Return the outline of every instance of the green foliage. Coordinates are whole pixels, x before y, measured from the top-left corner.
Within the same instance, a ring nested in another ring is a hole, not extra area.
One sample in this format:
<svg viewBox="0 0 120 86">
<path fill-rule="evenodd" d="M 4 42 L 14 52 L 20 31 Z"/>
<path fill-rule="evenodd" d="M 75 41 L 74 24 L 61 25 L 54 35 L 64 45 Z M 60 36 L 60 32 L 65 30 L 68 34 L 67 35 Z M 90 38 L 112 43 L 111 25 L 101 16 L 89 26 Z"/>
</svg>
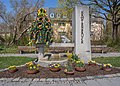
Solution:
<svg viewBox="0 0 120 86">
<path fill-rule="evenodd" d="M 16 66 L 25 64 L 26 62 L 33 61 L 36 59 L 34 58 L 30 58 L 17 56 L 16 57 L 10 56 L 8 57 L 0 57 L 0 69 L 5 68 L 7 68 L 12 65 L 16 65 Z"/>
<path fill-rule="evenodd" d="M 78 61 L 79 60 L 78 55 L 74 54 L 72 54 L 72 57 L 71 57 L 73 61 Z"/>
<path fill-rule="evenodd" d="M 76 62 L 76 66 L 79 67 L 84 67 L 85 65 L 83 61 L 79 60 L 77 61 Z"/>
<path fill-rule="evenodd" d="M 73 67 L 71 61 L 68 61 L 67 65 L 65 66 L 66 68 L 66 70 L 64 71 L 68 72 L 72 72 L 73 71 Z"/>
</svg>

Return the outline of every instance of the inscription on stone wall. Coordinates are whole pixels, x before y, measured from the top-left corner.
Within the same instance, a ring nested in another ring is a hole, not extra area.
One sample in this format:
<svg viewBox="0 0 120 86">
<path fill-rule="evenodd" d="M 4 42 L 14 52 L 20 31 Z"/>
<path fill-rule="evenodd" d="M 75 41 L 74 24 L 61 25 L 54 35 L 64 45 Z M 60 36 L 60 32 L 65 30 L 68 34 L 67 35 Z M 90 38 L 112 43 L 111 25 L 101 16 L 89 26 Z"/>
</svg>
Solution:
<svg viewBox="0 0 120 86">
<path fill-rule="evenodd" d="M 83 19 L 84 21 L 84 14 L 82 10 L 81 13 L 81 44 L 83 44 L 83 40 L 84 34 L 83 32 L 84 28 Z"/>
</svg>

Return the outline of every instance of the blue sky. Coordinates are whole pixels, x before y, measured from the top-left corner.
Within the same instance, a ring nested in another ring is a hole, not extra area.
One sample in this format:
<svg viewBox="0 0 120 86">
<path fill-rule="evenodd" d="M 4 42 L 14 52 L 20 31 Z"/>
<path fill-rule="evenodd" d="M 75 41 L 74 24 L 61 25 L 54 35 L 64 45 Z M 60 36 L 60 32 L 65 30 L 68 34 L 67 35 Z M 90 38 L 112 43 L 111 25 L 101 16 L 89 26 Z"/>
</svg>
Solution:
<svg viewBox="0 0 120 86">
<path fill-rule="evenodd" d="M 45 0 L 44 8 L 45 7 L 57 7 L 57 1 L 59 0 Z M 2 0 L 2 1 L 6 6 L 7 10 L 11 11 L 11 8 L 9 0 Z"/>
</svg>

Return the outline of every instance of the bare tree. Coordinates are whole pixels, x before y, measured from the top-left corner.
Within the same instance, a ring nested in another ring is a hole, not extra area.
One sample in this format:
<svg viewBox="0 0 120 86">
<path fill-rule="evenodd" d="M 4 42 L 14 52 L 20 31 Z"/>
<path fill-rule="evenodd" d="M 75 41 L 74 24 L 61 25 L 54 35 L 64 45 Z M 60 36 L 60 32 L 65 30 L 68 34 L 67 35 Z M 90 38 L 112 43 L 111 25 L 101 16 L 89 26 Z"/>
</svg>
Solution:
<svg viewBox="0 0 120 86">
<path fill-rule="evenodd" d="M 10 19 L 11 20 L 9 26 L 12 27 L 13 34 L 13 38 L 11 42 L 9 43 L 11 44 L 15 44 L 23 35 L 24 37 L 24 32 L 25 34 L 30 27 L 30 23 L 34 20 L 34 14 L 39 8 L 40 6 L 41 8 L 44 4 L 44 0 L 36 0 L 38 1 L 34 0 L 10 0 L 11 5 L 13 9 L 12 13 L 13 13 L 9 19 L 8 20 Z"/>
</svg>

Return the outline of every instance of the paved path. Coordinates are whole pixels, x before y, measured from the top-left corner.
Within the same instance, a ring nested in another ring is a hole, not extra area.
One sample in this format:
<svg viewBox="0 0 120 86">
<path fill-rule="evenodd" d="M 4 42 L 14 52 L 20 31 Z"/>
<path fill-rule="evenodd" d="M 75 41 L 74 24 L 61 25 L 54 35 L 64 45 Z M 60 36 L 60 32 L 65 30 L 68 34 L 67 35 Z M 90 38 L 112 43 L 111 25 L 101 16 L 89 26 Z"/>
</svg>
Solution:
<svg viewBox="0 0 120 86">
<path fill-rule="evenodd" d="M 120 86 L 120 73 L 116 74 L 114 74 L 102 76 L 90 76 L 78 78 L 47 78 L 49 79 L 41 78 L 42 79 L 36 78 L 19 78 L 21 77 L 17 78 L 0 78 L 0 86 Z"/>
<path fill-rule="evenodd" d="M 120 53 L 92 53 L 92 58 L 101 57 L 108 57 L 117 56 L 115 57 L 120 56 Z M 7 56 L 25 56 L 33 58 L 37 58 L 38 54 L 0 54 L 0 57 Z"/>
<path fill-rule="evenodd" d="M 116 53 L 112 52 L 114 53 L 92 53 L 92 57 L 94 58 L 99 57 L 116 57 L 120 56 L 120 53 Z"/>
</svg>

